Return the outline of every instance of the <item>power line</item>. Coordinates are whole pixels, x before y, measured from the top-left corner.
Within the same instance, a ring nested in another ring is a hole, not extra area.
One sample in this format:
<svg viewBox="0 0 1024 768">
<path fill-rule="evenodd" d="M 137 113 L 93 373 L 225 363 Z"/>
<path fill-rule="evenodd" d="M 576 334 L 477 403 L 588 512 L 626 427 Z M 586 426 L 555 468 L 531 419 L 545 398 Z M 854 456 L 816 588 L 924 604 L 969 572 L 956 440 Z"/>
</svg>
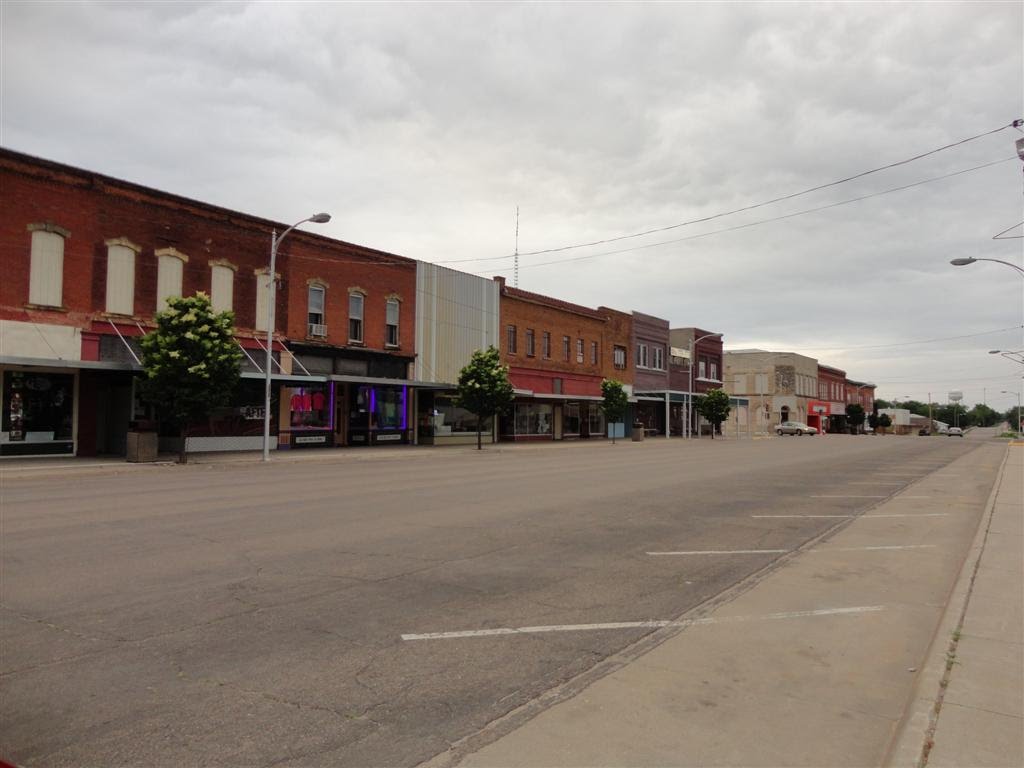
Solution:
<svg viewBox="0 0 1024 768">
<path fill-rule="evenodd" d="M 635 233 L 581 243 L 527 252 L 520 252 L 519 256 L 539 255 L 611 243 L 666 231 L 751 210 L 819 191 L 900 166 L 999 132 L 1021 124 L 1017 119 L 1009 124 L 957 141 L 899 161 L 865 171 L 837 180 L 803 190 L 731 210 L 670 225 L 651 229 Z M 510 258 L 507 256 L 491 258 Z"/>
<path fill-rule="evenodd" d="M 861 196 L 813 208 L 734 226 L 666 241 L 662 241 L 634 247 L 583 256 L 571 257 L 526 265 L 522 268 L 531 268 L 591 259 L 609 255 L 614 255 L 693 240 L 724 233 L 740 230 L 821 211 L 841 206 L 935 182 L 1007 162 L 1017 158 L 1006 158 L 970 168 Z"/>
<path fill-rule="evenodd" d="M 1016 325 L 1010 327 L 969 334 L 886 344 L 827 348 L 819 346 L 809 347 L 788 347 L 786 351 L 800 351 L 839 352 L 855 350 L 889 348 L 934 343 L 945 341 L 973 338 L 1024 329 L 1024 325 Z"/>
</svg>

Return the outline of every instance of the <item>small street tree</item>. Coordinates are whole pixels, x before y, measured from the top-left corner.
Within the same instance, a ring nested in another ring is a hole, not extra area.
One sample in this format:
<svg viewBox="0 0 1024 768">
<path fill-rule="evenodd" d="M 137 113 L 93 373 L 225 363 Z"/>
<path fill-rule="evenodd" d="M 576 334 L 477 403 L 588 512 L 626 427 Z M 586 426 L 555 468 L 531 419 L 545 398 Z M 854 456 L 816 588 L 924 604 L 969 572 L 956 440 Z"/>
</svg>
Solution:
<svg viewBox="0 0 1024 768">
<path fill-rule="evenodd" d="M 712 434 L 712 440 L 715 432 L 719 430 L 721 425 L 729 416 L 731 409 L 728 393 L 721 389 L 714 389 L 709 391 L 698 401 L 697 406 L 698 413 L 713 425 Z"/>
<path fill-rule="evenodd" d="M 186 441 L 189 425 L 194 421 L 208 416 L 213 409 L 229 404 L 240 377 L 240 351 L 234 339 L 233 312 L 214 313 L 207 295 L 199 291 L 194 297 L 178 297 L 169 299 L 167 309 L 156 315 L 157 328 L 141 338 L 145 376 L 142 387 L 144 397 L 155 404 L 160 414 L 179 428 L 181 440 L 179 462 L 183 464 L 187 462 Z"/>
<path fill-rule="evenodd" d="M 885 429 L 891 426 L 892 422 L 891 417 L 887 414 L 883 413 L 878 416 L 877 419 L 878 428 L 882 429 L 882 434 L 885 434 Z"/>
<path fill-rule="evenodd" d="M 871 428 L 876 434 L 879 427 L 879 417 L 877 413 L 873 413 L 868 416 L 868 424 Z"/>
<path fill-rule="evenodd" d="M 622 421 L 628 408 L 628 397 L 620 381 L 609 379 L 604 379 L 601 384 L 603 400 L 600 407 L 606 418 L 607 424 L 616 424 Z M 614 444 L 616 431 L 614 426 L 611 430 L 613 444 Z"/>
<path fill-rule="evenodd" d="M 501 363 L 498 350 L 492 346 L 487 349 L 474 352 L 469 363 L 460 371 L 455 401 L 458 406 L 464 408 L 477 416 L 477 434 L 478 450 L 482 450 L 482 423 L 484 418 L 499 415 L 508 411 L 514 399 L 514 391 L 508 377 L 508 367 Z"/>
<path fill-rule="evenodd" d="M 848 426 L 852 434 L 858 434 L 861 430 L 864 420 L 865 411 L 861 404 L 854 403 L 846 406 L 846 414 Z"/>
</svg>

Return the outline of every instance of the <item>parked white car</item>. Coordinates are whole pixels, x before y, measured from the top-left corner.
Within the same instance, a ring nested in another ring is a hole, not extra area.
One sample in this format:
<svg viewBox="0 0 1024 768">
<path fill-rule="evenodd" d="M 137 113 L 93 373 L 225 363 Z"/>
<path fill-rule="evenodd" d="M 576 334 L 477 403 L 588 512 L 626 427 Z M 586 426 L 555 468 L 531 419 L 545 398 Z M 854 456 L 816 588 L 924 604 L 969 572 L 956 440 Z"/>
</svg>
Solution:
<svg viewBox="0 0 1024 768">
<path fill-rule="evenodd" d="M 817 429 L 800 422 L 786 421 L 780 423 L 776 428 L 777 434 L 781 436 L 785 434 L 798 435 L 815 435 L 819 432 Z"/>
</svg>

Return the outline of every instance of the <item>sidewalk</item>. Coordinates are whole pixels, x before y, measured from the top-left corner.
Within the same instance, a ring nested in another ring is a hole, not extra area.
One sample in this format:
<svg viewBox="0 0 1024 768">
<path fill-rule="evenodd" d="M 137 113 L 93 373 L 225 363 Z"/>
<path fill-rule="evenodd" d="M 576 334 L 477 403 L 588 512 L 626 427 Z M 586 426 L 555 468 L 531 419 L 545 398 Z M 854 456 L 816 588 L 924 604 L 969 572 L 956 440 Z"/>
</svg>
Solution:
<svg viewBox="0 0 1024 768">
<path fill-rule="evenodd" d="M 493 723 L 425 764 L 431 768 L 456 765 L 478 768 L 504 766 L 916 766 L 929 738 L 934 738 L 928 766 L 1022 766 L 1021 651 L 1022 447 L 988 444 L 921 479 L 910 488 L 790 555 L 777 569 L 682 617 L 594 670 Z M 939 685 L 946 671 L 946 651 L 963 614 L 949 685 Z M 945 690 L 933 737 L 927 714 Z"/>
<path fill-rule="evenodd" d="M 1024 443 L 1016 441 L 1010 445 L 1002 479 L 994 493 L 937 634 L 916 694 L 909 708 L 902 733 L 893 750 L 889 764 L 898 768 L 1001 767 L 1024 767 L 1024 563 Z"/>
</svg>

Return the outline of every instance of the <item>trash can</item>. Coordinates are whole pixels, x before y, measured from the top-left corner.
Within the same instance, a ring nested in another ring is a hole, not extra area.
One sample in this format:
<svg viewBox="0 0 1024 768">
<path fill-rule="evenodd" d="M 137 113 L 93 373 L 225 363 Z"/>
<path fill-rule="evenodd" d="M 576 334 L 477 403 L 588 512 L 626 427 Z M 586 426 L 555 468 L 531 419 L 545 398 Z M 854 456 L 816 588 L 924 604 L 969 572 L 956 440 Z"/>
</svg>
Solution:
<svg viewBox="0 0 1024 768">
<path fill-rule="evenodd" d="M 645 425 L 641 422 L 636 422 L 633 424 L 632 435 L 632 441 L 637 442 L 643 441 L 645 437 Z"/>
<path fill-rule="evenodd" d="M 128 462 L 155 462 L 158 457 L 158 432 L 145 423 L 138 423 L 127 433 L 126 452 L 126 458 Z"/>
</svg>

